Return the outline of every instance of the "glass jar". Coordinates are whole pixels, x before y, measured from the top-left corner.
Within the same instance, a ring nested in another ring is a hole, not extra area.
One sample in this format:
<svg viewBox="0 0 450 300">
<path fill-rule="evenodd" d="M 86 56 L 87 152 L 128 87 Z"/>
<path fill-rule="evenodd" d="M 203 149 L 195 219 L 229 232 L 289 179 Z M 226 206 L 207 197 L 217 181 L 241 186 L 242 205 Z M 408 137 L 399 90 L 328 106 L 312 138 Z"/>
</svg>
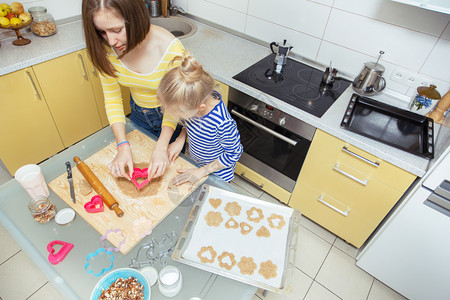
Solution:
<svg viewBox="0 0 450 300">
<path fill-rule="evenodd" d="M 33 18 L 33 22 L 31 25 L 31 30 L 34 34 L 38 36 L 45 37 L 50 36 L 56 34 L 57 31 L 55 22 L 51 14 L 47 12 L 47 8 L 40 6 L 35 6 L 37 7 L 32 7 L 28 9 Z"/>
<path fill-rule="evenodd" d="M 180 291 L 182 287 L 182 277 L 181 273 L 177 267 L 171 266 L 165 266 L 159 273 L 158 280 L 158 284 L 159 290 L 161 294 L 167 297 L 173 297 L 177 295 Z"/>
<path fill-rule="evenodd" d="M 54 205 L 47 197 L 43 196 L 39 196 L 37 197 L 32 199 L 29 204 L 28 207 L 35 221 L 41 223 L 46 223 L 53 219 L 56 213 L 56 210 Z"/>
</svg>

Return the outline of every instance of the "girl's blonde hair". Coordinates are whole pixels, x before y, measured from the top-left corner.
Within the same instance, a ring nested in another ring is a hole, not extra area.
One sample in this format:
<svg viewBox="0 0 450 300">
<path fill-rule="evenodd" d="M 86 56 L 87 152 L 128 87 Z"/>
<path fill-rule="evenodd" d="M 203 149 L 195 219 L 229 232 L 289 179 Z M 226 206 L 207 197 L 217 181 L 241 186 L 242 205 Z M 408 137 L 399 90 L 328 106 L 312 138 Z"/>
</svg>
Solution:
<svg viewBox="0 0 450 300">
<path fill-rule="evenodd" d="M 184 104 L 187 109 L 195 109 L 205 102 L 208 97 L 212 94 L 215 85 L 214 80 L 210 74 L 190 55 L 189 51 L 186 50 L 183 56 L 176 56 L 171 62 L 172 65 L 178 62 L 182 62 L 178 66 L 173 68 L 165 74 L 160 83 L 157 91 L 158 99 L 165 105 L 171 106 L 178 104 Z"/>
</svg>

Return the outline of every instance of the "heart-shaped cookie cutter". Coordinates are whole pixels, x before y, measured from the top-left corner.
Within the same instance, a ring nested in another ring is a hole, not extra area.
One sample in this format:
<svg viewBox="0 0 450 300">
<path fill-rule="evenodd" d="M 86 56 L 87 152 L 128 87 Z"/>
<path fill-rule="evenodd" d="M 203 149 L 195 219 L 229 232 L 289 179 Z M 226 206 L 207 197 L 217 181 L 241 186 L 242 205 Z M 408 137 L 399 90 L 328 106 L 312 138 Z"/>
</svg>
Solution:
<svg viewBox="0 0 450 300">
<path fill-rule="evenodd" d="M 47 245 L 47 250 L 49 253 L 48 259 L 51 264 L 55 265 L 59 263 L 64 260 L 67 255 L 71 250 L 74 246 L 73 244 L 59 240 L 54 240 Z M 56 244 L 63 246 L 55 253 L 55 249 L 52 247 Z"/>
<path fill-rule="evenodd" d="M 141 169 L 139 168 L 134 168 L 133 170 L 133 174 L 131 180 L 138 190 L 142 189 L 143 187 L 149 183 L 151 179 L 148 179 L 148 168 Z M 145 180 L 140 183 L 137 182 L 138 177 L 139 178 L 145 178 L 143 179 Z"/>
<path fill-rule="evenodd" d="M 90 201 L 84 204 L 84 207 L 86 211 L 90 213 L 94 213 L 103 212 L 104 210 L 103 202 L 100 195 L 96 195 L 92 197 Z"/>
</svg>

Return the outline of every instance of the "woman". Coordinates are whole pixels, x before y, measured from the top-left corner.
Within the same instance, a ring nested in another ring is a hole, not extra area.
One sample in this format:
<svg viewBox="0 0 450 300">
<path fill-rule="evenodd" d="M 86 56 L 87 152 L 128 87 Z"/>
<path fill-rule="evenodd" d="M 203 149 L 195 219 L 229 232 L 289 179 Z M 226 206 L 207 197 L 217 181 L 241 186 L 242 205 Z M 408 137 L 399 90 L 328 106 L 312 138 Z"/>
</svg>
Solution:
<svg viewBox="0 0 450 300">
<path fill-rule="evenodd" d="M 164 74 L 173 66 L 169 64 L 173 57 L 184 54 L 184 49 L 180 41 L 169 32 L 161 27 L 150 24 L 150 17 L 143 0 L 82 0 L 82 16 L 87 49 L 89 55 L 95 67 L 99 70 L 105 99 L 105 106 L 108 118 L 116 140 L 118 153 L 108 167 L 113 176 L 131 178 L 133 170 L 132 154 L 129 142 L 126 141 L 125 120 L 120 85 L 129 87 L 131 92 L 131 120 L 159 137 L 151 157 L 149 167 L 149 178 L 157 177 L 163 174 L 169 163 L 167 150 L 172 136 L 176 128 L 177 120 L 167 114 L 163 114 L 156 93 L 160 81 Z"/>
</svg>

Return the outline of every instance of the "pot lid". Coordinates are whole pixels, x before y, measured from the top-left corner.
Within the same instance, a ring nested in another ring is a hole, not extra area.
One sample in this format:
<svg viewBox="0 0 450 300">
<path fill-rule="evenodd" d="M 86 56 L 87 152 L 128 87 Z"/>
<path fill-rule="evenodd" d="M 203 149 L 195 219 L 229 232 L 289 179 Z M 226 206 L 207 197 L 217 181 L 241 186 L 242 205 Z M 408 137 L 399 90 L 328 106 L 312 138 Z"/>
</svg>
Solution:
<svg viewBox="0 0 450 300">
<path fill-rule="evenodd" d="M 431 84 L 429 87 L 425 86 L 419 86 L 417 89 L 418 94 L 427 98 L 432 99 L 441 99 L 441 96 L 439 92 L 435 90 L 436 88 L 436 86 Z"/>
<path fill-rule="evenodd" d="M 378 63 L 372 62 L 367 62 L 366 64 L 365 62 L 365 67 L 366 67 L 372 70 L 373 71 L 377 72 L 381 72 L 381 73 L 385 71 L 385 67 L 382 65 Z"/>
</svg>

